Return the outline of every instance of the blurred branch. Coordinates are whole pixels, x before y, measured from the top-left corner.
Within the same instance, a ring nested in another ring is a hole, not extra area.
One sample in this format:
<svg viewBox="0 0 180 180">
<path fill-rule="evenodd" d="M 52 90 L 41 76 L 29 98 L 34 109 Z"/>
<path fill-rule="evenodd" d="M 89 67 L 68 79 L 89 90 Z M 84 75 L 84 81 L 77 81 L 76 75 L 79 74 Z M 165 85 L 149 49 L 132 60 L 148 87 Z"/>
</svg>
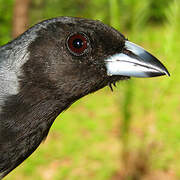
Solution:
<svg viewBox="0 0 180 180">
<path fill-rule="evenodd" d="M 129 132 L 132 121 L 132 116 L 131 109 L 133 98 L 133 80 L 129 80 L 131 81 L 126 82 L 125 92 L 124 93 L 123 106 L 122 110 L 123 108 L 123 115 L 121 127 L 121 138 L 123 145 L 125 151 L 127 151 L 128 147 L 129 137 L 129 133 L 131 132 Z"/>
<path fill-rule="evenodd" d="M 14 5 L 14 9 L 13 24 L 13 28 L 12 35 L 14 38 L 21 34 L 27 29 L 29 22 L 29 18 L 28 14 L 31 0 L 16 0 Z"/>
</svg>

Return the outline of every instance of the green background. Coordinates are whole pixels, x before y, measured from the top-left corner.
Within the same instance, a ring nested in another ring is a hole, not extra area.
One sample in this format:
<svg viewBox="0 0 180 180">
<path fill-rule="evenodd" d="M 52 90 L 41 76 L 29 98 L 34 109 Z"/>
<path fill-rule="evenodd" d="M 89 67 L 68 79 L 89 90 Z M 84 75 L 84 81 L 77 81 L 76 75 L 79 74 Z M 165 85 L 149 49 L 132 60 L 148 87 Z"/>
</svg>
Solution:
<svg viewBox="0 0 180 180">
<path fill-rule="evenodd" d="M 33 0 L 31 4 L 29 14 L 30 26 L 44 19 L 60 16 L 72 16 L 83 17 L 100 20 L 116 28 L 126 36 L 130 40 L 142 46 L 153 54 L 162 61 L 171 73 L 171 77 L 163 77 L 144 79 L 133 79 L 119 83 L 113 94 L 108 87 L 95 93 L 83 98 L 74 104 L 65 112 L 59 116 L 53 125 L 47 139 L 28 159 L 5 178 L 7 180 L 90 180 L 121 180 L 128 179 L 137 180 L 141 179 L 146 180 L 165 179 L 180 179 L 180 34 L 180 0 L 75 0 Z M 0 0 L 0 46 L 11 40 L 12 23 L 14 0 Z"/>
</svg>

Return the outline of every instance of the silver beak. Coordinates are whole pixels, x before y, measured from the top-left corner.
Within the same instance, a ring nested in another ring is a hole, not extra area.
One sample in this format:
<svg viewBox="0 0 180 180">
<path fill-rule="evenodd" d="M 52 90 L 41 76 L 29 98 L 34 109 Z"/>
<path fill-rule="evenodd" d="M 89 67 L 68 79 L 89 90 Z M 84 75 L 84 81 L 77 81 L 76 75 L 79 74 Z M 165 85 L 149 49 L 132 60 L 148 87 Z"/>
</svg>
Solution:
<svg viewBox="0 0 180 180">
<path fill-rule="evenodd" d="M 122 52 L 123 53 L 118 53 L 113 55 L 109 57 L 105 60 L 107 70 L 107 74 L 111 76 L 114 75 L 130 76 L 135 77 L 153 77 L 157 76 L 166 75 L 170 76 L 170 74 L 166 68 L 159 60 L 144 49 L 141 47 L 129 41 L 125 41 L 125 46 Z"/>
</svg>

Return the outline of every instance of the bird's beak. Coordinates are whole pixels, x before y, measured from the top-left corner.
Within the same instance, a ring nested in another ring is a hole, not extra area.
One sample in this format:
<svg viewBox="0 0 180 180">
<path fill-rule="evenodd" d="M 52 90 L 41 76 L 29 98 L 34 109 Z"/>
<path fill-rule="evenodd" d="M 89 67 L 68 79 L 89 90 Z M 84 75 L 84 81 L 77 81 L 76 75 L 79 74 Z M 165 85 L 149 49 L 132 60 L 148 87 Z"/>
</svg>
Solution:
<svg viewBox="0 0 180 180">
<path fill-rule="evenodd" d="M 155 57 L 141 47 L 129 41 L 125 41 L 125 47 L 124 47 L 122 52 L 120 53 L 115 54 L 109 57 L 105 60 L 107 70 L 107 74 L 111 76 L 114 75 L 130 76 L 135 77 L 153 77 L 157 76 L 166 75 L 170 76 L 169 72 L 168 71 L 164 65 Z"/>
</svg>

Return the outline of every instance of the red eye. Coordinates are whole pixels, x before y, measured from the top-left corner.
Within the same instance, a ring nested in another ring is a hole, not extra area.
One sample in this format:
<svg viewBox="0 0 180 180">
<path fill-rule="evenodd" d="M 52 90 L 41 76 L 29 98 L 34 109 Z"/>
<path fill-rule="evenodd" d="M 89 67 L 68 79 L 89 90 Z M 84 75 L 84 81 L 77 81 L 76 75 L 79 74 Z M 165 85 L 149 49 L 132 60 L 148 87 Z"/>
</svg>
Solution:
<svg viewBox="0 0 180 180">
<path fill-rule="evenodd" d="M 82 33 L 76 33 L 78 34 L 74 34 L 70 36 L 67 40 L 67 46 L 71 53 L 73 53 L 73 54 L 78 56 L 83 54 L 85 53 L 88 46 L 88 40 L 86 36 Z"/>
</svg>

